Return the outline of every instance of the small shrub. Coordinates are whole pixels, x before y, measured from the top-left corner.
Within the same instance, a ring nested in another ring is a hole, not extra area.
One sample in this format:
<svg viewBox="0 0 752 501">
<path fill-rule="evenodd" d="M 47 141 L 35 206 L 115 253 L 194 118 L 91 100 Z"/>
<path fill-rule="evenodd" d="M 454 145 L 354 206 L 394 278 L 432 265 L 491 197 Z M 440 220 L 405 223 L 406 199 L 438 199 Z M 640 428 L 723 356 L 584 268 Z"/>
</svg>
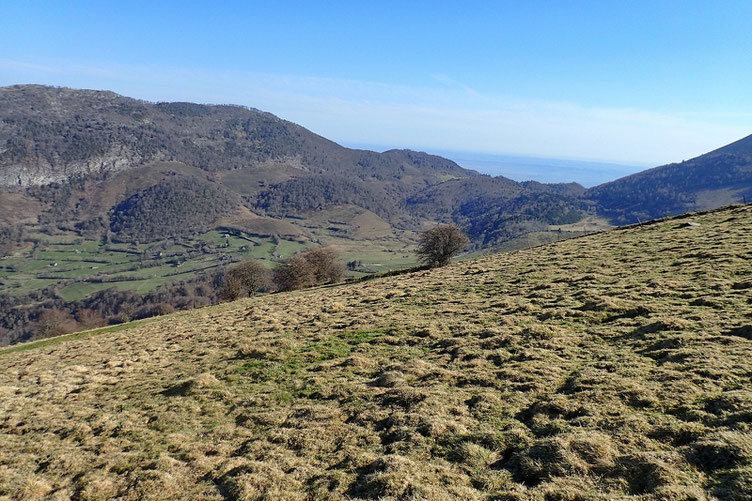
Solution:
<svg viewBox="0 0 752 501">
<path fill-rule="evenodd" d="M 42 337 L 51 337 L 66 334 L 75 331 L 78 326 L 68 312 L 55 308 L 51 308 L 42 312 L 39 318 L 39 332 Z"/>
<path fill-rule="evenodd" d="M 340 281 L 344 278 L 345 269 L 343 265 L 339 260 L 337 252 L 330 248 L 320 248 L 304 252 L 302 256 L 312 265 L 314 271 L 316 283 L 320 284 L 329 283 L 335 283 Z"/>
<path fill-rule="evenodd" d="M 76 312 L 75 317 L 82 329 L 92 329 L 106 325 L 106 321 L 99 312 L 86 308 L 82 308 Z"/>
<path fill-rule="evenodd" d="M 218 293 L 220 301 L 233 301 L 238 299 L 243 296 L 243 287 L 240 279 L 230 275 L 228 275 L 223 278 L 223 282 Z"/>
<path fill-rule="evenodd" d="M 158 316 L 166 315 L 174 312 L 175 308 L 167 303 L 159 303 L 157 304 L 147 305 L 141 308 L 136 312 L 135 317 L 137 319 L 148 318 Z"/>
<path fill-rule="evenodd" d="M 119 314 L 117 320 L 121 323 L 126 323 L 130 322 L 133 318 L 136 311 L 136 309 L 134 305 L 130 303 L 123 303 L 119 309 Z"/>
</svg>

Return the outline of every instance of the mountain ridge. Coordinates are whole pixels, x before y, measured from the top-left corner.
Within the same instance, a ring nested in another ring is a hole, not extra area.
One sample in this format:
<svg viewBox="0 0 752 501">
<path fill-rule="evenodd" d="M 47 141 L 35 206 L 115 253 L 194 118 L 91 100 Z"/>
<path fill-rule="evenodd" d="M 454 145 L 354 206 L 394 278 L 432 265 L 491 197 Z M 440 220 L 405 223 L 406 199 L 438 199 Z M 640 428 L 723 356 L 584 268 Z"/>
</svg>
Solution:
<svg viewBox="0 0 752 501">
<path fill-rule="evenodd" d="M 27 192 L 53 202 L 46 218 L 61 223 L 87 224 L 70 207 L 75 201 L 59 200 L 61 196 L 81 199 L 86 206 L 96 193 L 107 189 L 108 180 L 122 177 L 132 170 L 155 164 L 175 163 L 187 166 L 176 170 L 180 176 L 187 167 L 205 172 L 209 180 L 239 194 L 247 208 L 274 217 L 305 216 L 306 212 L 336 205 L 352 203 L 377 213 L 398 228 L 419 228 L 423 223 L 411 211 L 410 197 L 447 181 L 477 178 L 490 179 L 439 156 L 403 149 L 392 149 L 381 153 L 346 148 L 290 122 L 252 108 L 230 105 L 202 105 L 190 103 L 155 103 L 123 97 L 111 92 L 37 86 L 14 86 L 0 89 L 1 116 L 0 143 L 7 145 L 0 153 L 0 182 L 9 187 L 28 188 Z M 557 190 L 542 184 L 522 184 L 499 177 L 488 183 L 515 185 L 517 194 Z M 125 189 L 113 205 L 134 194 L 134 190 Z M 77 183 L 86 188 L 77 191 L 66 186 Z M 108 217 L 102 212 L 87 217 Z"/>
<path fill-rule="evenodd" d="M 0 183 L 7 186 L 38 184 L 64 180 L 78 173 L 93 174 L 121 170 L 156 161 L 182 161 L 207 171 L 236 169 L 274 158 L 302 156 L 306 170 L 321 170 L 326 159 L 341 163 L 362 155 L 361 159 L 354 159 L 365 173 L 375 174 L 368 166 L 378 162 L 372 157 L 379 154 L 365 150 L 350 150 L 293 123 L 256 109 L 234 105 L 204 105 L 181 102 L 151 102 L 124 97 L 109 91 L 98 91 L 40 86 L 16 86 L 0 88 L 0 102 L 4 103 L 0 137 L 6 144 L 0 156 Z M 430 156 L 438 171 L 461 175 L 473 175 L 448 160 Z M 425 154 L 403 150 L 385 152 L 388 157 L 402 156 L 419 163 Z M 46 177 L 33 177 L 33 164 L 42 162 L 48 171 L 63 170 Z M 39 137 L 54 132 L 60 137 Z M 211 118 L 212 123 L 200 120 L 207 117 Z M 170 139 L 170 134 L 176 135 L 178 140 Z M 119 121 L 113 125 L 107 119 Z"/>
</svg>

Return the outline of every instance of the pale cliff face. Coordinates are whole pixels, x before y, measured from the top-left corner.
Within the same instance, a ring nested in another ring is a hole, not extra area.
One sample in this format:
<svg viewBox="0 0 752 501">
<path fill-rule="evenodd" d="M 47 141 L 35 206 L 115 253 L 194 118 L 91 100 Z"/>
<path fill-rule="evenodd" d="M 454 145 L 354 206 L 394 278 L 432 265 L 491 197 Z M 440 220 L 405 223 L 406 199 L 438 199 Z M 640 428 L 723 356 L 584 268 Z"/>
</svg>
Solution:
<svg viewBox="0 0 752 501">
<path fill-rule="evenodd" d="M 83 162 L 75 162 L 60 166 L 54 166 L 44 159 L 40 159 L 35 163 L 27 161 L 0 167 L 0 186 L 36 186 L 45 185 L 57 182 L 62 182 L 78 175 L 93 175 L 108 172 L 117 172 L 127 170 L 142 164 L 145 159 L 137 155 L 130 155 L 124 151 L 113 151 L 106 155 L 93 158 Z"/>
</svg>

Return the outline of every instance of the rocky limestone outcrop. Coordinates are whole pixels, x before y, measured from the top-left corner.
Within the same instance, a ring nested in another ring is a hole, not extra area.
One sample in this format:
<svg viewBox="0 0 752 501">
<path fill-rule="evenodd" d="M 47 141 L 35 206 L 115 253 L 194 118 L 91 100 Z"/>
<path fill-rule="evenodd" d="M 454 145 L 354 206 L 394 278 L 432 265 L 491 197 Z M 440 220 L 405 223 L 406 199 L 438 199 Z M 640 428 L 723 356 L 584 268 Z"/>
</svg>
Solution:
<svg viewBox="0 0 752 501">
<path fill-rule="evenodd" d="M 105 155 L 96 157 L 80 162 L 74 162 L 61 165 L 53 165 L 45 159 L 40 159 L 36 162 L 25 161 L 9 165 L 0 165 L 0 186 L 38 186 L 65 181 L 80 175 L 90 176 L 110 172 L 118 172 L 130 169 L 143 164 L 148 160 L 156 160 L 160 159 L 146 159 L 138 155 L 131 155 L 119 149 L 112 151 Z"/>
</svg>

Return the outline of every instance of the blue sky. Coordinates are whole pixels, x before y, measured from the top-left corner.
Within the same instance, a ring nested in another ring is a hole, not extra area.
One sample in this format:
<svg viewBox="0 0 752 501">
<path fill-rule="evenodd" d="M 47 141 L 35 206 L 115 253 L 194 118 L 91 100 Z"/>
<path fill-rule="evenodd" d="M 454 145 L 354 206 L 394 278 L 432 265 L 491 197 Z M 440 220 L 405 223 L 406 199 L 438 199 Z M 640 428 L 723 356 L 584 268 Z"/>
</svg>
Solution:
<svg viewBox="0 0 752 501">
<path fill-rule="evenodd" d="M 5 0 L 0 8 L 0 85 L 35 83 L 110 90 L 141 99 L 243 104 L 269 111 L 342 143 L 434 150 L 455 150 L 618 162 L 649 166 L 686 159 L 752 133 L 752 1 L 681 2 L 653 1 L 365 2 L 252 2 L 25 1 Z"/>
</svg>

